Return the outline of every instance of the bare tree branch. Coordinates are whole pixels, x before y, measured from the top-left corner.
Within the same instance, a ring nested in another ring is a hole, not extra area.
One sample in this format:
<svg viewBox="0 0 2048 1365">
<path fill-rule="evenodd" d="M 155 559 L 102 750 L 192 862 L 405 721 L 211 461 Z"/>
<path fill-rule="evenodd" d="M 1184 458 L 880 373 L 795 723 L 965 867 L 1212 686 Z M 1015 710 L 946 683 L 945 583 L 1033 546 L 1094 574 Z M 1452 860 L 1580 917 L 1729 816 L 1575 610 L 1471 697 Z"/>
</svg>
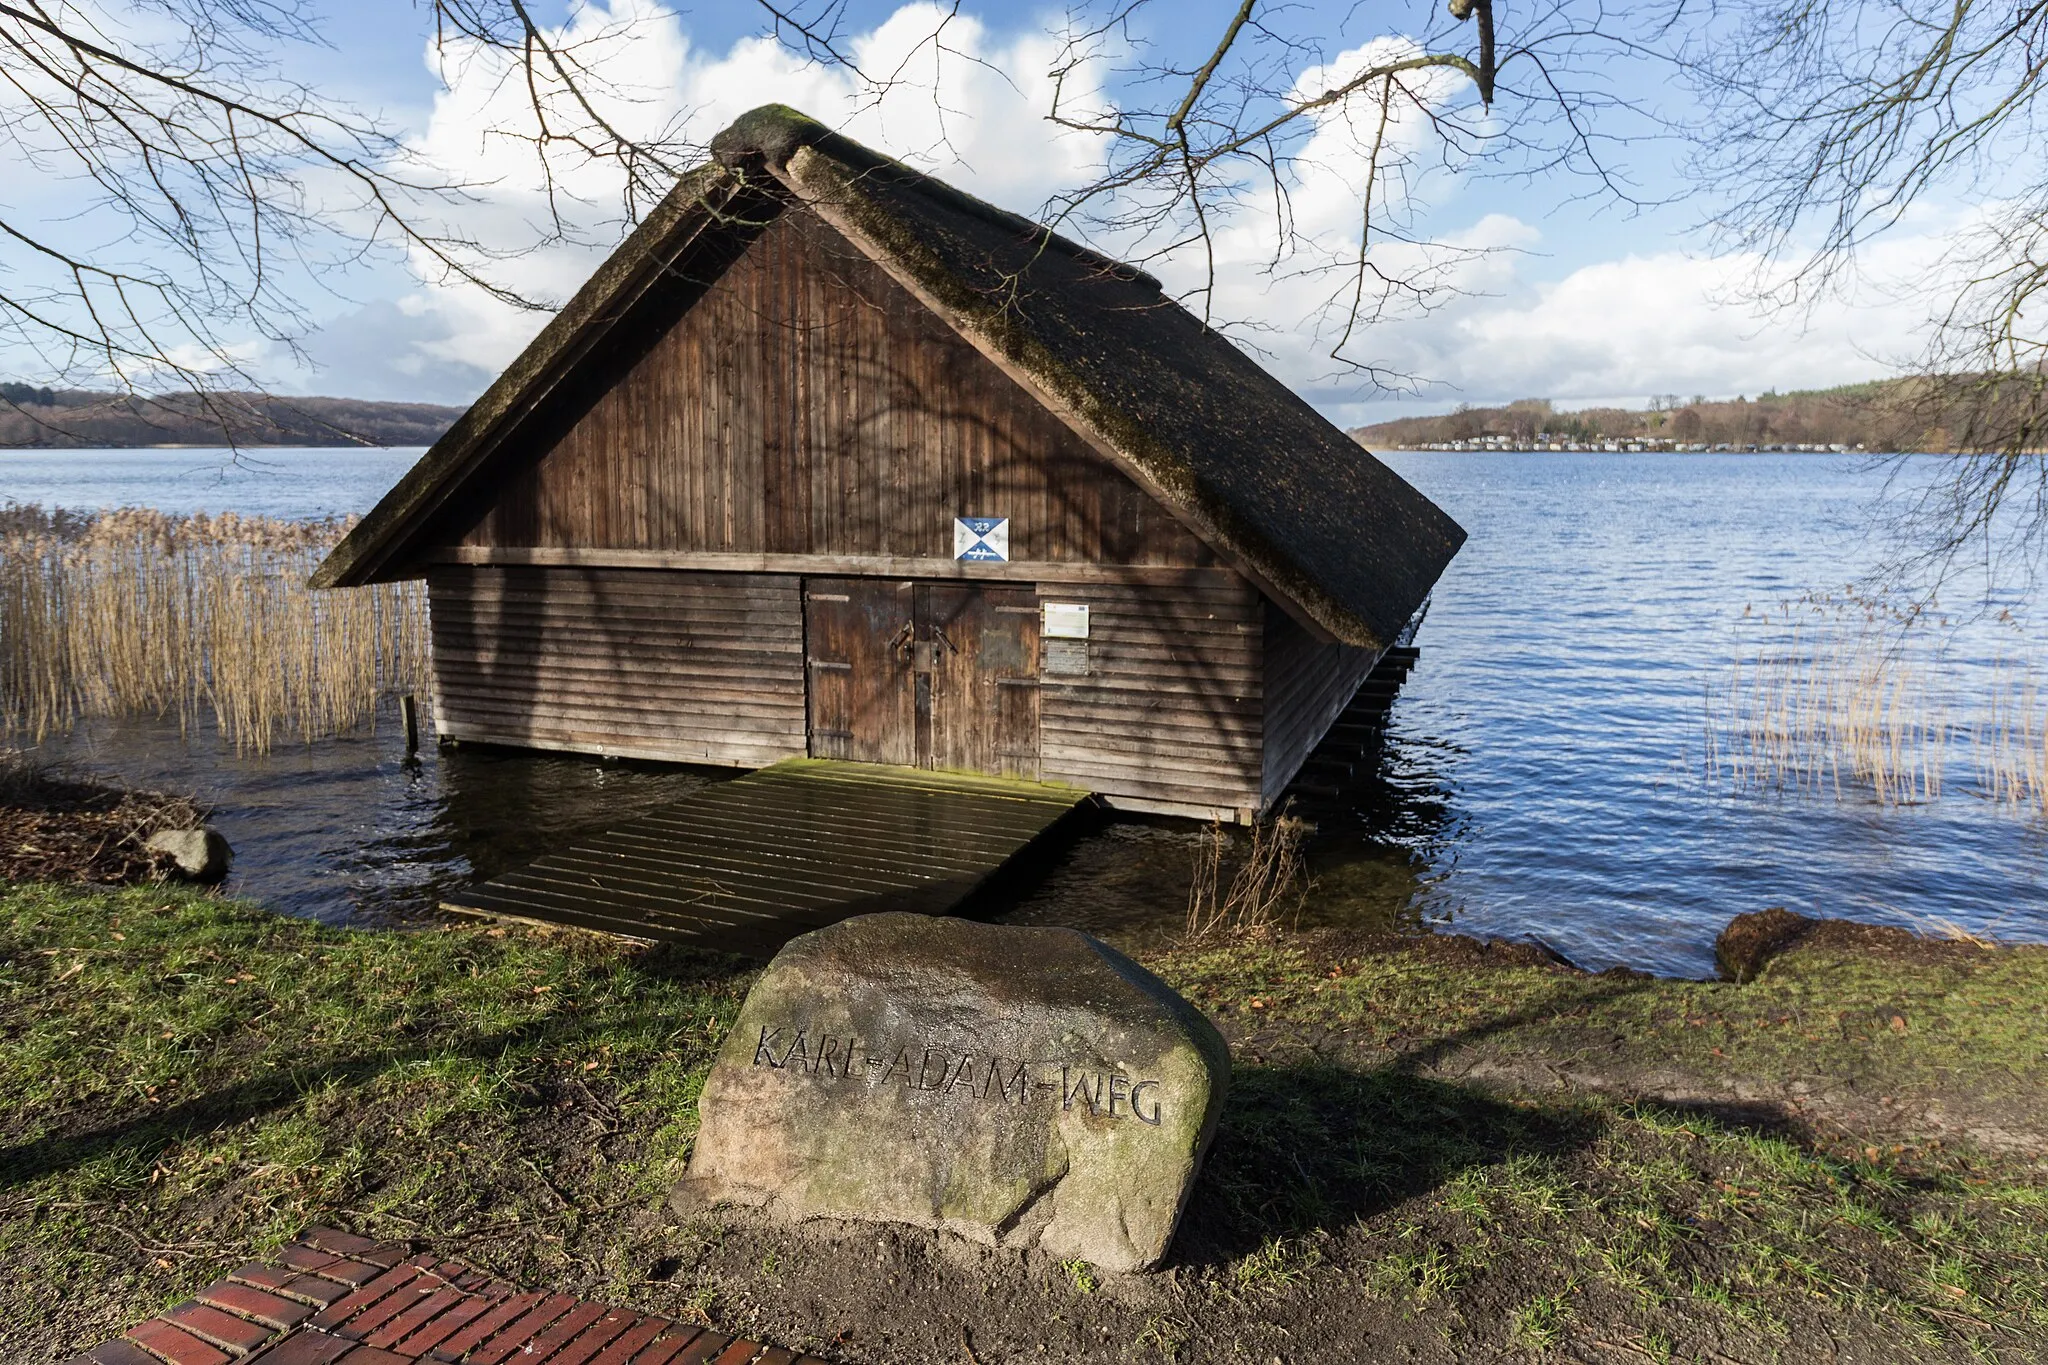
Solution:
<svg viewBox="0 0 2048 1365">
<path fill-rule="evenodd" d="M 415 270 L 519 309 L 545 309 L 557 302 L 513 283 L 518 258 L 556 244 L 594 245 L 641 217 L 704 152 L 672 91 L 628 89 L 611 58 L 642 18 L 591 10 L 550 26 L 523 0 L 425 0 L 428 34 L 448 85 L 479 80 L 521 105 L 522 117 L 498 120 L 485 136 L 520 146 L 540 218 L 527 240 L 491 245 L 459 227 L 465 207 L 502 188 L 446 174 L 391 127 L 284 76 L 281 49 L 320 38 L 307 0 L 146 0 L 147 22 L 109 32 L 88 0 L 0 0 L 0 156 L 41 174 L 73 176 L 96 191 L 97 245 L 19 217 L 0 224 L 0 343 L 39 357 L 44 378 L 202 392 L 262 387 L 249 359 L 257 343 L 295 355 L 311 322 L 307 288 L 379 252 L 403 254 Z M 1046 206 L 1054 221 L 1148 260 L 1199 252 L 1204 279 L 1189 292 L 1219 325 L 1244 322 L 1217 314 L 1220 236 L 1262 201 L 1272 206 L 1268 271 L 1276 280 L 1327 276 L 1328 354 L 1341 369 L 1376 383 L 1414 383 L 1354 351 L 1373 342 L 1369 324 L 1437 305 L 1469 253 L 1429 243 L 1408 222 L 1414 188 L 1428 169 L 1523 175 L 1585 174 L 1591 192 L 1628 198 L 1607 160 L 1633 107 L 1584 75 L 1620 45 L 1600 0 L 1534 0 L 1524 9 L 1468 0 L 1420 13 L 1422 32 L 1388 29 L 1333 56 L 1348 40 L 1283 4 L 1241 0 L 1186 63 L 1133 37 L 1145 0 L 1087 0 L 1065 27 L 1047 118 L 1100 148 L 1099 172 Z M 846 35 L 843 0 L 755 0 L 761 30 L 804 60 L 840 73 L 862 108 L 915 91 L 950 119 L 946 73 L 977 57 L 947 39 L 960 2 L 935 10 L 928 33 L 881 66 Z M 1323 129 L 1351 129 L 1362 142 L 1356 243 L 1321 240 L 1301 225 L 1290 200 L 1309 146 Z M 589 202 L 593 185 L 619 195 L 615 212 Z"/>
<path fill-rule="evenodd" d="M 1690 41 L 1685 64 L 1709 112 L 1696 143 L 1695 172 L 1719 194 L 1714 224 L 1726 245 L 1756 254 L 1752 296 L 1780 308 L 1800 308 L 1856 282 L 1863 250 L 1921 209 L 1974 205 L 1975 223 L 1956 234 L 1946 257 L 1922 282 L 1931 322 L 1919 351 L 1897 357 L 1903 371 L 1919 376 L 1899 389 L 1894 414 L 1905 443 L 1959 452 L 1930 477 L 1922 463 L 1895 460 L 1888 473 L 1897 533 L 1885 572 L 1931 595 L 1957 569 L 1973 562 L 1985 571 L 1987 589 L 2012 572 L 2033 575 L 2048 533 L 2048 179 L 2048 0 L 1996 6 L 1980 0 L 1719 1 Z"/>
</svg>

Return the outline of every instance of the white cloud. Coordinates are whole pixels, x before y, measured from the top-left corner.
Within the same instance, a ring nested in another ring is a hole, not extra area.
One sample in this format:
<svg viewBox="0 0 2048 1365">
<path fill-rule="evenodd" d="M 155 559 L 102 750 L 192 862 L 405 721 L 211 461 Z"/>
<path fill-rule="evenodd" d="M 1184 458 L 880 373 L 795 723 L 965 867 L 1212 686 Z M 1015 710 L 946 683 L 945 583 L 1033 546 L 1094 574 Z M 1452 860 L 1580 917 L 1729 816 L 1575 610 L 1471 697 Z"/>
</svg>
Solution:
<svg viewBox="0 0 2048 1365">
<path fill-rule="evenodd" d="M 1405 168 L 1376 231 L 1371 264 L 1393 279 L 1425 278 L 1444 289 L 1423 305 L 1394 290 L 1384 319 L 1352 330 L 1343 355 L 1433 382 L 1431 405 L 1545 395 L 1569 402 L 1674 392 L 1719 394 L 1856 381 L 1911 350 L 1924 307 L 1905 286 L 1925 280 L 1958 223 L 1923 220 L 1868 260 L 1873 286 L 1825 304 L 1806 320 L 1762 316 L 1728 302 L 1754 263 L 1652 248 L 1557 275 L 1539 230 L 1520 217 L 1494 212 L 1450 228 L 1449 177 L 1422 175 L 1444 152 L 1427 120 L 1411 107 L 1395 113 L 1380 149 L 1380 164 Z M 992 201 L 1027 213 L 1093 176 L 1101 147 L 1046 121 L 1057 41 L 1042 32 L 1002 38 L 970 15 L 951 18 L 938 44 L 930 39 L 949 11 L 931 3 L 909 3 L 849 44 L 861 69 L 899 77 L 887 96 L 871 101 L 851 74 L 807 63 L 770 39 L 745 39 L 720 52 L 694 45 L 680 15 L 655 0 L 615 0 L 578 9 L 562 33 L 620 92 L 608 114 L 642 135 L 677 125 L 698 144 L 745 110 L 770 100 L 791 104 Z M 1285 235 L 1271 213 L 1269 188 L 1251 185 L 1214 236 L 1217 277 L 1209 312 L 1268 366 L 1341 422 L 1384 416 L 1387 404 L 1330 354 L 1345 332 L 1359 242 L 1358 188 L 1377 133 L 1378 102 L 1367 92 L 1324 110 L 1293 164 Z M 313 386 L 395 392 L 414 382 L 420 396 L 453 399 L 476 391 L 513 357 L 543 321 L 461 285 L 431 284 L 340 321 L 323 355 L 347 381 Z M 494 54 L 461 53 L 413 146 L 435 166 L 488 187 L 454 219 L 461 231 L 508 250 L 535 240 L 550 210 L 525 136 L 533 120 L 525 88 Z M 619 180 L 609 166 L 564 165 L 555 189 L 587 241 L 548 247 L 502 263 L 500 277 L 521 292 L 560 300 L 572 292 L 618 239 Z M 1413 45 L 1386 37 L 1300 73 L 1296 90 L 1310 94 Z M 1206 267 L 1194 251 L 1147 263 L 1200 312 Z M 1463 77 L 1432 72 L 1415 89 L 1439 107 L 1466 94 Z M 1106 106 L 1103 89 L 1072 90 L 1069 99 Z M 1128 237 L 1097 244 L 1129 255 L 1143 244 Z"/>
<path fill-rule="evenodd" d="M 700 146 L 741 113 L 766 102 L 787 103 L 995 202 L 1031 211 L 1059 188 L 1086 178 L 1095 160 L 1087 140 L 1045 122 L 1056 43 L 1044 34 L 997 41 L 981 22 L 928 3 L 908 4 L 850 44 L 849 53 L 862 71 L 894 76 L 886 95 L 870 99 L 853 74 L 808 63 L 768 38 L 743 39 L 721 54 L 694 47 L 678 14 L 650 0 L 614 0 L 578 10 L 559 37 L 587 63 L 601 68 L 617 95 L 604 112 L 641 137 L 679 126 L 683 138 Z M 527 92 L 497 53 L 457 52 L 448 84 L 413 145 L 419 156 L 448 174 L 489 186 L 453 217 L 461 233 L 510 252 L 542 236 L 555 206 L 585 238 L 517 256 L 492 267 L 493 277 L 523 296 L 563 300 L 582 282 L 619 238 L 621 177 L 605 164 L 559 165 L 552 204 L 532 154 L 533 117 Z M 411 346 L 424 365 L 467 369 L 479 387 L 516 354 L 544 320 L 462 284 L 423 287 L 406 302 L 417 321 Z M 415 253 L 415 266 L 431 278 L 432 266 Z"/>
<path fill-rule="evenodd" d="M 1299 390 L 1353 393 L 1365 382 L 1351 364 L 1383 365 L 1382 335 L 1443 303 L 1442 288 L 1467 289 L 1483 284 L 1490 249 L 1520 242 L 1528 233 L 1509 221 L 1489 218 L 1464 231 L 1430 238 L 1416 231 L 1444 183 L 1424 173 L 1445 154 L 1441 139 L 1422 110 L 1441 110 L 1469 89 L 1463 76 L 1441 69 L 1407 73 L 1390 101 L 1375 84 L 1315 112 L 1312 131 L 1283 171 L 1284 205 L 1276 203 L 1272 178 L 1255 172 L 1237 187 L 1236 204 L 1212 228 L 1214 294 L 1207 296 L 1211 262 L 1193 248 L 1149 263 L 1166 285 Z M 1421 54 L 1420 47 L 1407 38 L 1385 37 L 1360 45 L 1297 75 L 1292 97 L 1307 100 L 1352 82 L 1362 71 Z M 1359 191 L 1377 167 L 1378 181 L 1372 207 L 1372 246 L 1361 265 L 1362 202 Z M 1185 240 L 1192 225 L 1182 220 L 1169 235 Z"/>
<path fill-rule="evenodd" d="M 1754 256 L 1707 257 L 1669 249 L 1584 266 L 1553 280 L 1541 279 L 1540 238 L 1523 224 L 1522 241 L 1533 253 L 1493 257 L 1475 270 L 1472 292 L 1433 316 L 1385 332 L 1381 340 L 1390 363 L 1441 381 L 1433 403 L 1400 405 L 1434 410 L 1453 400 L 1484 404 L 1547 396 L 1567 406 L 1606 402 L 1640 403 L 1653 393 L 1753 394 L 1765 389 L 1818 388 L 1870 379 L 1910 360 L 1924 344 L 1930 297 L 1939 297 L 1946 274 L 1944 260 L 1971 215 L 1929 213 L 1865 254 L 1855 279 L 1806 308 L 1764 311 L 1747 303 L 1759 281 L 1784 281 L 1787 269 L 1768 270 Z M 1375 420 L 1387 405 L 1355 400 L 1338 405 L 1340 421 Z"/>
</svg>

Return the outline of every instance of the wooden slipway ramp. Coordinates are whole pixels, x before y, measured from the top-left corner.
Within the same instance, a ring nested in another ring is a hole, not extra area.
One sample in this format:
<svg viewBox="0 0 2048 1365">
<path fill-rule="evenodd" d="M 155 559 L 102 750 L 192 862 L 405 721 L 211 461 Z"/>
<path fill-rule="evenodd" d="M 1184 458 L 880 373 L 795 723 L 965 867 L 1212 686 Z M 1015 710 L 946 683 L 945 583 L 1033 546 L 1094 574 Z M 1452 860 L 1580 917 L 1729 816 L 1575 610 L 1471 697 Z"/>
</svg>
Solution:
<svg viewBox="0 0 2048 1365">
<path fill-rule="evenodd" d="M 890 909 L 943 914 L 978 888 L 999 868 L 1088 798 L 1081 789 L 994 777 L 822 760 L 795 759 L 728 781 L 446 899 L 450 910 L 574 927 L 741 952 L 769 952 L 800 933 L 858 914 Z"/>
</svg>

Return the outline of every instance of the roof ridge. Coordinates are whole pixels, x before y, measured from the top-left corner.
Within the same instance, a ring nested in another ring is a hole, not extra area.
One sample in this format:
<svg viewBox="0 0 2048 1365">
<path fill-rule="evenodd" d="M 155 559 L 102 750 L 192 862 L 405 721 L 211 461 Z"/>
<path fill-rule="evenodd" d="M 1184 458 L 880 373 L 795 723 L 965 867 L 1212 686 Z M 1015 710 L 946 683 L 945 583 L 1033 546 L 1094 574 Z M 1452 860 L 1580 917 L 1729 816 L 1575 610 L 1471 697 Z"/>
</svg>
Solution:
<svg viewBox="0 0 2048 1365">
<path fill-rule="evenodd" d="M 747 160 L 760 159 L 780 169 L 800 150 L 811 147 L 863 173 L 898 177 L 907 188 L 1029 238 L 1040 240 L 1070 256 L 1113 275 L 1164 292 L 1161 282 L 1150 272 L 1088 246 L 1043 223 L 988 202 L 897 159 L 886 156 L 785 104 L 767 104 L 748 111 L 714 137 L 709 148 L 718 163 L 737 170 Z"/>
</svg>

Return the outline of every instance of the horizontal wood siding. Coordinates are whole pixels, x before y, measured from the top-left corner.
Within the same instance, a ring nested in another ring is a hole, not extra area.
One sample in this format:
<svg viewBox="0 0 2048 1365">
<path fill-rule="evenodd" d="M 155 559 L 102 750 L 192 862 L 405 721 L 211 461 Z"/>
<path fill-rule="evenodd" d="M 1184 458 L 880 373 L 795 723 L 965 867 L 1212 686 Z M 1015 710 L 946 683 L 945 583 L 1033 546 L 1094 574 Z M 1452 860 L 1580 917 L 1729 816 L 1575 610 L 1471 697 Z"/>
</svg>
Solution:
<svg viewBox="0 0 2048 1365">
<path fill-rule="evenodd" d="M 782 211 L 693 305 L 645 350 L 555 396 L 552 416 L 534 426 L 536 449 L 512 451 L 470 504 L 450 510 L 439 543 L 468 546 L 952 558 L 955 516 L 1009 517 L 1012 560 L 1143 565 L 1214 566 L 1218 558 L 1168 512 L 807 208 Z"/>
<path fill-rule="evenodd" d="M 452 739 L 721 765 L 760 766 L 806 752 L 800 580 L 793 576 L 622 569 L 439 566 L 428 573 L 439 732 Z"/>
<path fill-rule="evenodd" d="M 1270 602 L 1265 604 L 1264 695 L 1265 757 L 1261 804 L 1270 805 L 1277 800 L 1354 695 L 1378 658 L 1374 651 L 1346 645 L 1319 643 L 1285 611 Z"/>
<path fill-rule="evenodd" d="M 1228 579 L 1198 587 L 1039 583 L 1039 600 L 1087 604 L 1090 608 L 1089 674 L 1079 678 L 1041 672 L 1040 758 L 1042 779 L 1080 785 L 1128 806 L 1189 812 L 1251 809 L 1261 805 L 1263 640 L 1260 595 L 1242 580 Z"/>
</svg>

